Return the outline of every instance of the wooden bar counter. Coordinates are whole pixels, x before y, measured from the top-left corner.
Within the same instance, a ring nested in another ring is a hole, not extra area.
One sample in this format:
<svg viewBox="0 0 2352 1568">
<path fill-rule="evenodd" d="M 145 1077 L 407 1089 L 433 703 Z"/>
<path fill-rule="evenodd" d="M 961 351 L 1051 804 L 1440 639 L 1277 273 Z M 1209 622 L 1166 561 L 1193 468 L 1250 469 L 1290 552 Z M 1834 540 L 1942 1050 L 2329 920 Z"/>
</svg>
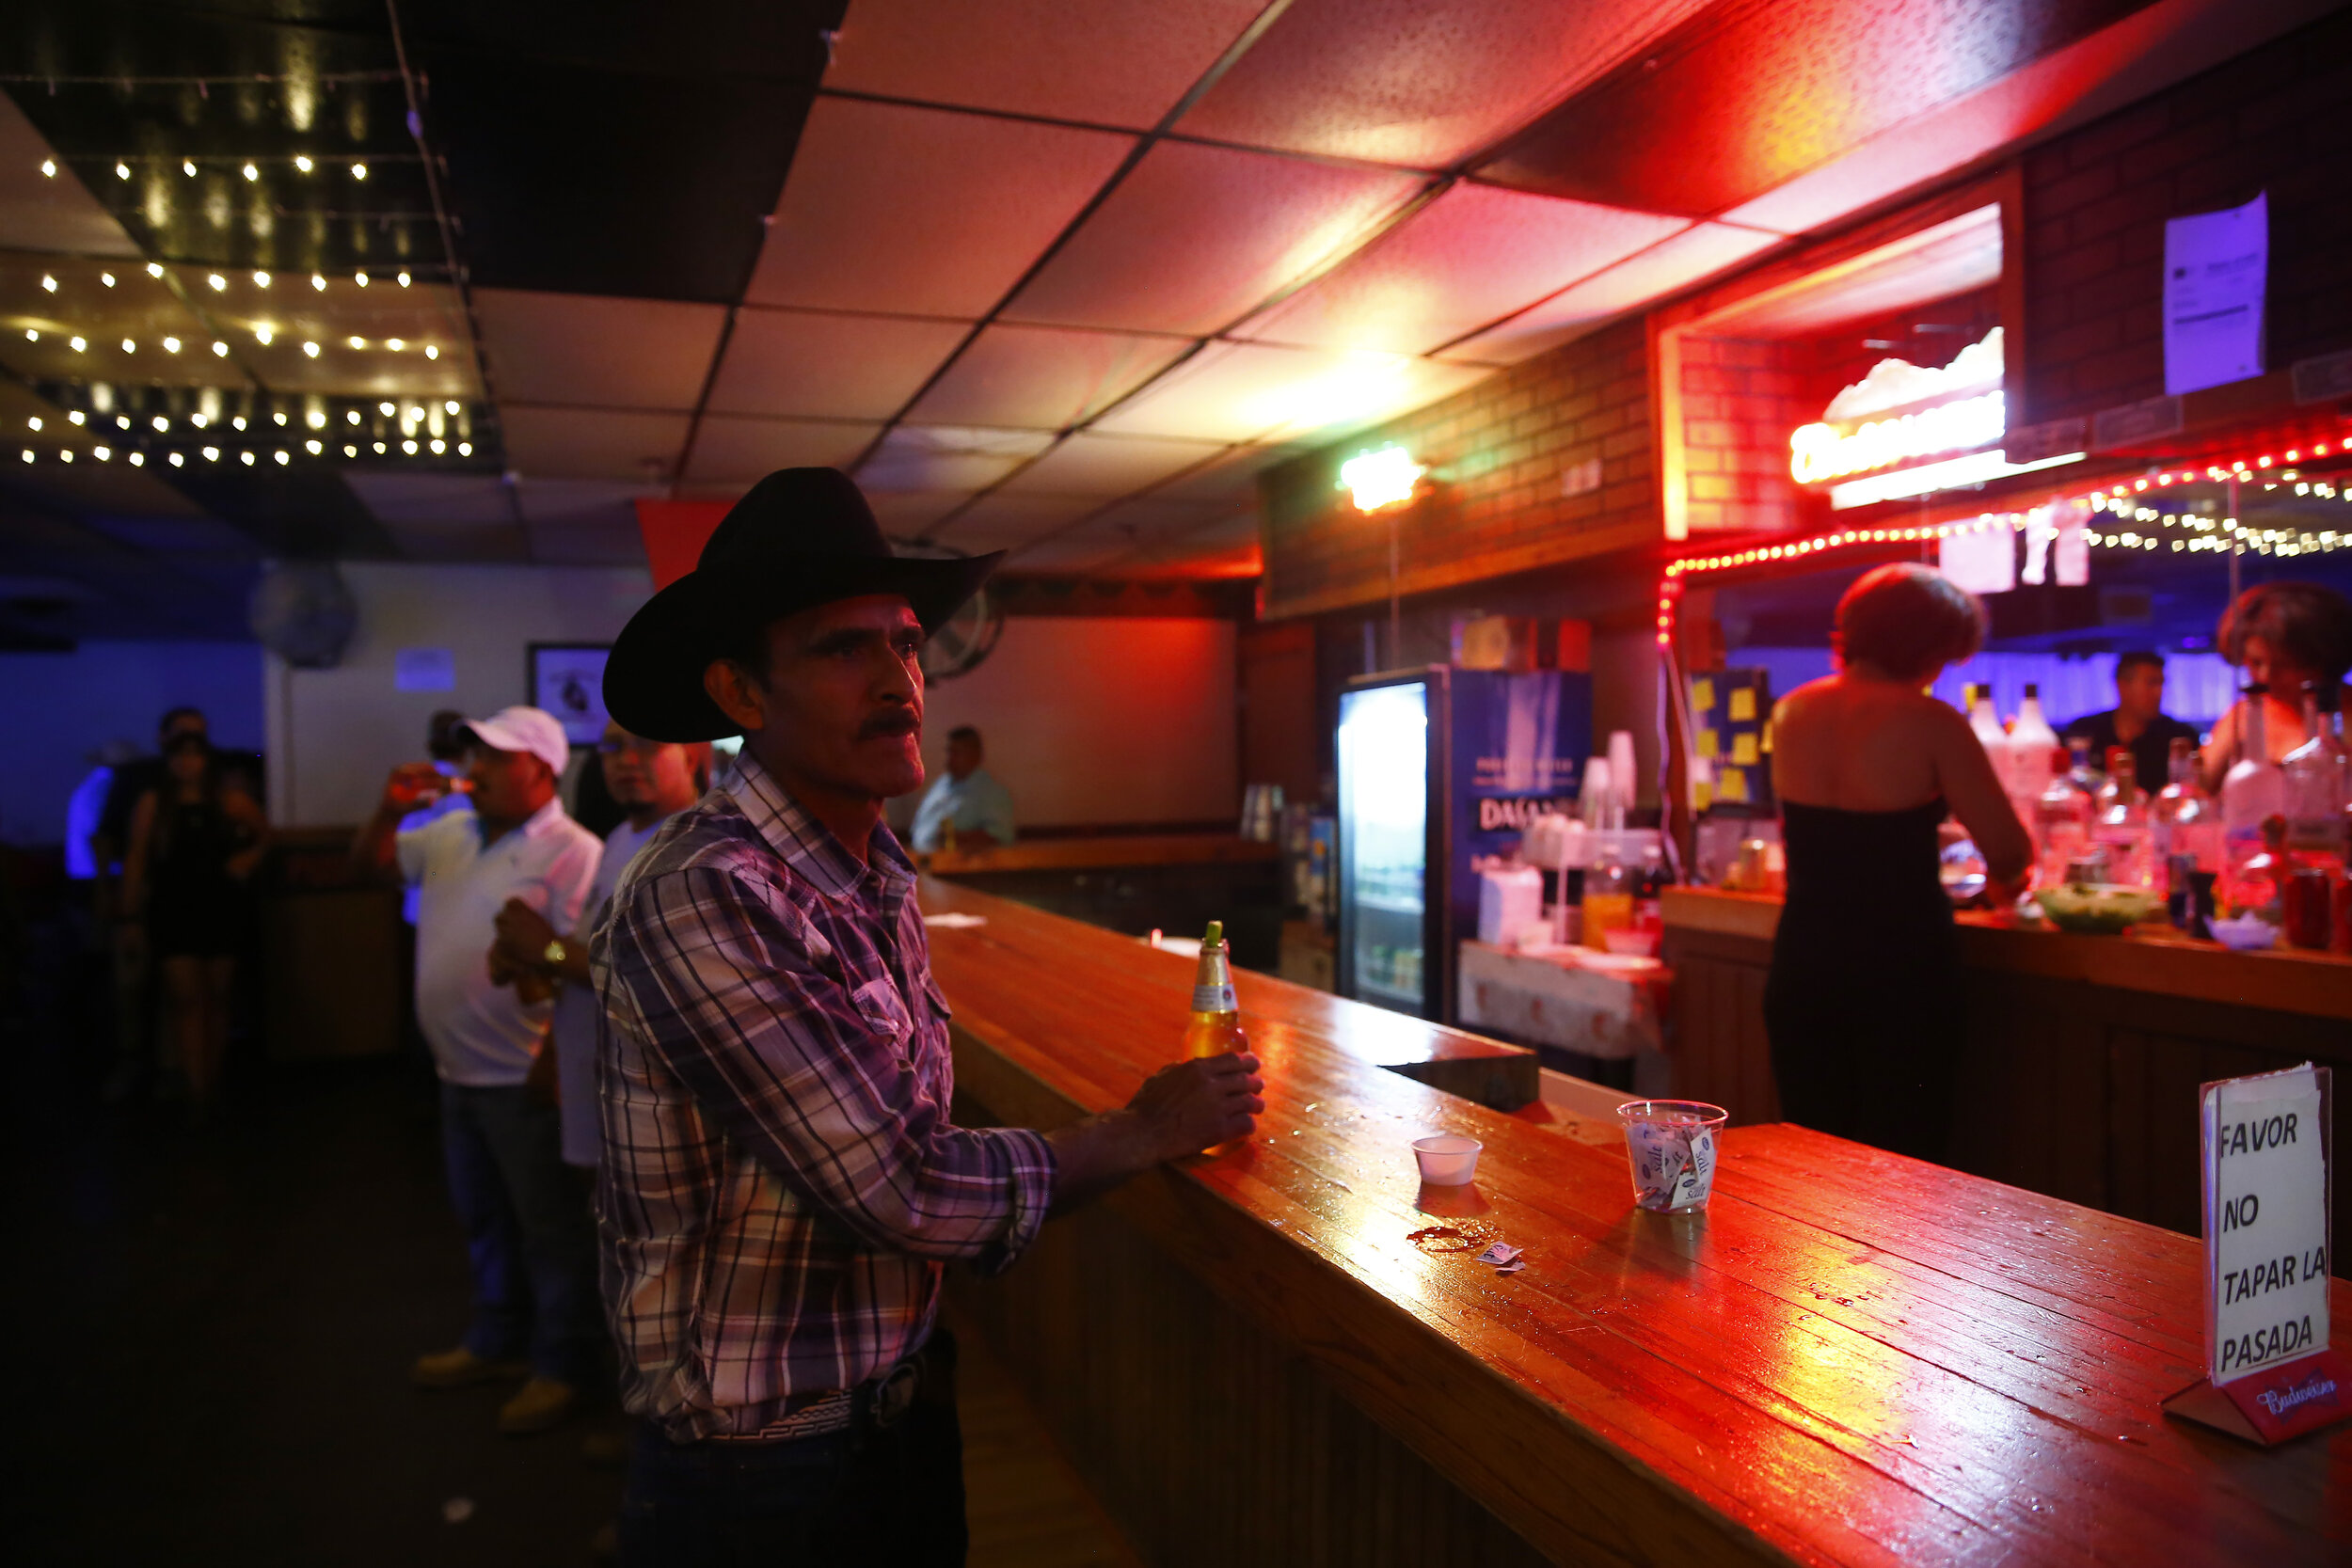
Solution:
<svg viewBox="0 0 2352 1568">
<path fill-rule="evenodd" d="M 2352 1071 L 2352 959 L 2295 950 L 2244 953 L 2157 933 L 2101 937 L 1996 925 L 1988 914 L 1959 916 L 1968 1024 L 1956 1090 L 1953 1161 L 1961 1169 L 2194 1235 L 2199 1229 L 2197 1098 L 2201 1083 L 2316 1061 Z M 1664 894 L 1664 957 L 1676 974 L 1669 1053 L 1676 1094 L 1725 1105 L 1735 1124 L 1779 1119 L 1761 999 L 1781 903 L 1775 896 L 1677 887 Z"/>
<path fill-rule="evenodd" d="M 1742 1127 L 1727 1133 L 1710 1210 L 1682 1218 L 1638 1213 L 1613 1128 L 1540 1124 L 1447 1095 L 1380 1065 L 1483 1049 L 1469 1037 L 1245 972 L 1235 978 L 1246 1024 L 1266 1066 L 1268 1112 L 1247 1145 L 1157 1172 L 1046 1231 L 1027 1257 L 996 1281 L 953 1275 L 956 1305 L 993 1340 L 1096 1494 L 1153 1563 L 1483 1563 L 2338 1562 L 2352 1551 L 2352 1427 L 2267 1452 L 2161 1417 L 2157 1402 L 2200 1374 L 2200 1248 L 2163 1230 L 1787 1126 Z M 962 1116 L 1046 1127 L 1123 1101 L 1180 1038 L 1192 965 L 1123 938 L 931 879 L 924 908 L 985 915 L 982 927 L 931 931 L 934 970 L 951 1005 Z M 1422 1189 L 1408 1140 L 1439 1130 L 1484 1140 L 1474 1188 Z M 1473 1255 L 1497 1238 L 1525 1248 L 1526 1270 L 1506 1277 Z M 2339 1284 L 2337 1346 L 2351 1349 L 2352 1291 Z"/>
</svg>

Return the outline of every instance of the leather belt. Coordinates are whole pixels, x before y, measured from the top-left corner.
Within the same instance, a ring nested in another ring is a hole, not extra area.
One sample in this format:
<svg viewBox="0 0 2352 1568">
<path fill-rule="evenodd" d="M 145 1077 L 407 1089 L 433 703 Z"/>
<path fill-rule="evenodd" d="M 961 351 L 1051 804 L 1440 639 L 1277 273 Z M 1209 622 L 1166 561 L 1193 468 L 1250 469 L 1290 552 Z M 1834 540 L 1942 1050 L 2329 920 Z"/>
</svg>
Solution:
<svg viewBox="0 0 2352 1568">
<path fill-rule="evenodd" d="M 853 1431 L 862 1436 L 894 1428 L 927 1394 L 935 1399 L 951 1399 L 955 1351 L 952 1338 L 944 1329 L 935 1331 L 926 1343 L 854 1388 L 810 1391 L 787 1397 L 782 1415 L 755 1433 L 714 1436 L 707 1441 L 739 1443 L 768 1443 L 791 1441 Z"/>
</svg>

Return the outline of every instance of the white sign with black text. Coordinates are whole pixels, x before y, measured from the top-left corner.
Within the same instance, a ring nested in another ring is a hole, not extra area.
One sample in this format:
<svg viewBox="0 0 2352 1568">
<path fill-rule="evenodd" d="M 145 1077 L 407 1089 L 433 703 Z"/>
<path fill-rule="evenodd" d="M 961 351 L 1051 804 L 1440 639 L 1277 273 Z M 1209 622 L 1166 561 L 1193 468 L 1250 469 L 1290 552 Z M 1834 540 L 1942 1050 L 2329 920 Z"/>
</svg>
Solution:
<svg viewBox="0 0 2352 1568">
<path fill-rule="evenodd" d="M 2297 1069 L 2209 1085 L 2202 1099 L 2203 1190 L 2207 1262 L 2207 1374 L 2217 1386 L 2326 1349 L 2329 1345 L 2327 1164 L 2323 1152 L 2329 1091 L 2325 1070 L 2307 1064 Z"/>
</svg>

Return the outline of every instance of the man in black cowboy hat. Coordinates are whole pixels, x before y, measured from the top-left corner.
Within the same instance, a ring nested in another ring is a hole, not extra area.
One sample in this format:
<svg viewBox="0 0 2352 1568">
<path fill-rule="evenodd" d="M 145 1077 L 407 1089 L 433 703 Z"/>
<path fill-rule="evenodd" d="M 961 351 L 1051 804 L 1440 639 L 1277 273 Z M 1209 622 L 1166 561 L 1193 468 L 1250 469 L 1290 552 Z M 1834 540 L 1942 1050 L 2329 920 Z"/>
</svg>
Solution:
<svg viewBox="0 0 2352 1568">
<path fill-rule="evenodd" d="M 946 1004 L 931 977 L 912 865 L 882 819 L 884 800 L 919 787 L 923 638 L 965 600 L 998 561 L 895 559 L 856 486 L 829 468 L 772 473 L 728 512 L 690 574 L 656 594 L 621 633 L 605 673 L 607 710 L 632 734 L 678 742 L 743 735 L 735 779 L 675 818 L 630 866 L 593 951 L 604 1018 L 597 1065 L 607 1153 L 599 1182 L 606 1299 L 620 1350 L 624 1402 L 640 1419 L 620 1528 L 628 1562 L 961 1562 L 965 1544 L 960 1444 L 951 1394 L 952 1346 L 935 1325 L 943 1263 L 961 1259 L 991 1272 L 1009 1266 L 1044 1222 L 1155 1164 L 1246 1133 L 1263 1106 L 1253 1056 L 1184 1062 L 1152 1077 L 1127 1107 L 1050 1133 L 952 1126 Z"/>
</svg>

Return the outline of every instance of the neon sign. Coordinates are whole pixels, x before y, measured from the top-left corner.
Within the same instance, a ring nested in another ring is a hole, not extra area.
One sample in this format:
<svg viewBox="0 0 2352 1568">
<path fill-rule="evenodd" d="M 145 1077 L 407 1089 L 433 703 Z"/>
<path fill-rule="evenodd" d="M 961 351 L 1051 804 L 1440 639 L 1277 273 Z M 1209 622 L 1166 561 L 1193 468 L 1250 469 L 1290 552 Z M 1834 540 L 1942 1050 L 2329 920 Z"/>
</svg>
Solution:
<svg viewBox="0 0 2352 1568">
<path fill-rule="evenodd" d="M 2001 438 L 2006 429 L 2005 396 L 2000 388 L 2003 356 L 2002 331 L 1997 326 L 1943 368 L 1923 368 L 1899 358 L 1880 361 L 1861 382 L 1844 388 L 1824 412 L 1823 420 L 1801 427 L 1790 436 L 1790 474 L 1799 483 L 1820 483 L 1885 467 L 1913 459 L 1986 447 Z"/>
</svg>

